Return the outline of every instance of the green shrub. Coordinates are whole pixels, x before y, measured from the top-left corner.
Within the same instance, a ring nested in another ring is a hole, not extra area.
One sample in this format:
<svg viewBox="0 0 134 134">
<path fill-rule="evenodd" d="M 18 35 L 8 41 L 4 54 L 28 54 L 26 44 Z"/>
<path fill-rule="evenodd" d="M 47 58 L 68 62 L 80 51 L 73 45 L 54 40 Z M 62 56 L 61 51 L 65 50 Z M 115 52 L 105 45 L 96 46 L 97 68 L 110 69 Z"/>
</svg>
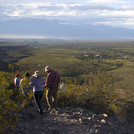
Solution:
<svg viewBox="0 0 134 134">
<path fill-rule="evenodd" d="M 10 129 L 15 128 L 18 118 L 18 116 L 17 112 L 16 112 L 18 108 L 17 104 L 13 103 L 15 102 L 10 99 L 10 98 L 13 93 L 12 90 L 6 90 L 2 89 L 4 90 L 0 90 L 0 133 L 5 132 Z"/>
<path fill-rule="evenodd" d="M 85 78 L 85 84 L 81 85 L 71 84 L 66 84 L 67 86 L 67 88 L 63 93 L 62 89 L 59 90 L 58 95 L 58 105 L 61 106 L 69 106 L 82 107 L 88 109 L 90 109 L 96 112 L 105 112 L 109 114 L 117 113 L 119 115 L 125 116 L 125 110 L 123 113 L 123 109 L 126 102 L 126 100 L 121 98 L 117 93 L 116 90 L 116 82 L 112 79 L 113 78 L 104 72 L 98 72 L 95 74 L 91 74 L 87 77 L 89 78 Z"/>
<path fill-rule="evenodd" d="M 22 109 L 24 107 L 29 104 L 29 99 L 33 98 L 32 97 L 32 91 L 30 92 L 29 93 L 28 97 L 24 96 L 20 91 L 18 91 L 18 95 L 14 94 L 14 89 L 9 89 L 11 83 L 7 80 L 5 76 L 0 75 L 0 86 L 1 84 L 0 89 L 0 133 L 5 133 L 10 130 L 15 128 L 18 120 L 18 111 Z"/>
</svg>

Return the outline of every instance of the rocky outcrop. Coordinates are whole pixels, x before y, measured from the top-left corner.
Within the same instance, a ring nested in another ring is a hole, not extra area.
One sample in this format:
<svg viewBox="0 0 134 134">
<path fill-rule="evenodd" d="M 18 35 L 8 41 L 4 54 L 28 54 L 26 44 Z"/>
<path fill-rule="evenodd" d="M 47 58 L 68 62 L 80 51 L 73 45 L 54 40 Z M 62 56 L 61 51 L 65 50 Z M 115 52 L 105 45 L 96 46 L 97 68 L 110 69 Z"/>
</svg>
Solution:
<svg viewBox="0 0 134 134">
<path fill-rule="evenodd" d="M 19 118 L 18 123 L 16 129 L 11 132 L 11 131 L 6 133 L 9 134 L 134 134 L 133 124 L 130 125 L 125 119 L 117 117 L 118 116 L 111 117 L 104 113 L 102 114 L 95 114 L 88 110 L 83 109 L 79 108 L 59 108 L 57 113 L 50 113 L 46 110 L 44 110 L 44 114 L 42 115 L 38 114 L 35 110 L 35 106 L 28 106 L 19 114 Z"/>
</svg>

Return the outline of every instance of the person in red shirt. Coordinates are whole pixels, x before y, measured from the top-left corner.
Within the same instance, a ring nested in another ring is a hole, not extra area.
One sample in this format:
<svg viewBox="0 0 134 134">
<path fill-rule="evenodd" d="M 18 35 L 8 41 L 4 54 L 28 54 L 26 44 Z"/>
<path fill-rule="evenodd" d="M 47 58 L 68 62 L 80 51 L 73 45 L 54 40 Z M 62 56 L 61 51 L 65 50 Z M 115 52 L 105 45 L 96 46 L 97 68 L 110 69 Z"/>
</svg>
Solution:
<svg viewBox="0 0 134 134">
<path fill-rule="evenodd" d="M 60 80 L 60 76 L 58 72 L 53 70 L 53 69 L 48 66 L 46 66 L 45 69 L 45 71 L 47 74 L 45 87 L 43 88 L 47 88 L 46 94 L 46 98 L 48 106 L 48 110 L 57 110 L 57 93 Z"/>
</svg>

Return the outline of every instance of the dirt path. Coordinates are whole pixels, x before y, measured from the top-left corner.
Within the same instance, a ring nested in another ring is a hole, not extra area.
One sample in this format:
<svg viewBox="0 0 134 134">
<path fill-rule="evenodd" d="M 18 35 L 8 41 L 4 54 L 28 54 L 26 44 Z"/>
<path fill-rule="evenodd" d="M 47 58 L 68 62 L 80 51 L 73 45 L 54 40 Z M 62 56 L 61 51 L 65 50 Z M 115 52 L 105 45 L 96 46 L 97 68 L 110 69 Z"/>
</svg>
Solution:
<svg viewBox="0 0 134 134">
<path fill-rule="evenodd" d="M 63 108 L 58 109 L 58 114 L 50 113 L 46 110 L 44 110 L 44 114 L 42 115 L 38 114 L 35 110 L 35 108 L 34 106 L 30 106 L 25 108 L 24 108 L 22 112 L 19 115 L 19 119 L 17 127 L 14 131 L 6 133 L 9 134 L 134 134 L 134 131 L 133 126 L 130 130 L 129 126 L 130 126 L 124 119 L 115 117 L 110 117 L 105 114 L 99 114 L 99 115 L 91 113 L 90 111 L 81 109 L 80 108 L 74 109 L 76 108 L 67 108 L 61 109 Z"/>
</svg>

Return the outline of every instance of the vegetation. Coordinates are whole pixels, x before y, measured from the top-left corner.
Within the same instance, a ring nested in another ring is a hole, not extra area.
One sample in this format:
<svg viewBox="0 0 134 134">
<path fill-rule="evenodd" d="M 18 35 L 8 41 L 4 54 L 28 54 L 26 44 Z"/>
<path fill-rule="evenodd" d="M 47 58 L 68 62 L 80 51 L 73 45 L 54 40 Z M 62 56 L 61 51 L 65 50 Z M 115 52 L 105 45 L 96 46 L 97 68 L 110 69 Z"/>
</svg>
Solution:
<svg viewBox="0 0 134 134">
<path fill-rule="evenodd" d="M 16 92 L 14 92 L 14 88 L 12 84 L 8 78 L 12 78 L 11 77 L 9 74 L 8 77 L 2 73 L 0 75 L 0 86 L 1 84 L 0 89 L 0 133 L 5 133 L 10 130 L 16 127 L 16 125 L 18 121 L 18 112 L 27 105 L 29 104 L 29 101 L 27 100 L 31 99 L 32 95 L 30 92 L 28 97 L 27 97 L 23 95 L 22 95 L 20 91 L 18 91 L 17 95 Z M 12 89 L 10 88 L 13 87 Z"/>
<path fill-rule="evenodd" d="M 59 72 L 61 76 L 61 82 L 64 82 L 67 87 L 66 91 L 59 90 L 58 95 L 58 105 L 61 107 L 69 106 L 67 107 L 80 107 L 90 109 L 96 112 L 104 112 L 109 114 L 113 114 L 115 113 L 126 118 L 127 118 L 129 109 L 131 109 L 129 101 L 133 107 L 134 93 L 134 85 L 132 80 L 134 79 L 134 69 L 133 71 L 134 63 L 134 47 L 133 42 L 80 42 L 56 41 L 58 42 L 40 40 L 36 41 L 20 40 L 13 41 L 0 41 L 0 50 L 1 48 L 0 61 L 1 65 L 0 67 L 1 73 L 0 80 L 1 84 L 0 91 L 0 123 L 0 132 L 6 131 L 8 129 L 14 128 L 17 121 L 18 115 L 18 111 L 22 109 L 28 103 L 27 99 L 30 99 L 32 97 L 32 93 L 30 93 L 28 98 L 22 95 L 20 92 L 16 95 L 13 91 L 14 90 L 13 81 L 15 73 L 19 73 L 22 77 L 28 71 L 31 75 L 36 70 L 40 71 L 43 77 L 47 77 L 44 71 L 44 67 L 48 65 Z"/>
</svg>

